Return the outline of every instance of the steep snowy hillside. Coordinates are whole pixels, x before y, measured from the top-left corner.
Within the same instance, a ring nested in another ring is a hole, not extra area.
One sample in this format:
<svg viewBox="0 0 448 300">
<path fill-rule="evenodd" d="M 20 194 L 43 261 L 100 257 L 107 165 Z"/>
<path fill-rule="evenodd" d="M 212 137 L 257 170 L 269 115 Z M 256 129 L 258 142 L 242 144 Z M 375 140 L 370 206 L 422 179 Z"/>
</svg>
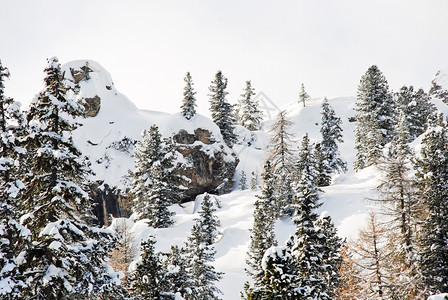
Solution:
<svg viewBox="0 0 448 300">
<path fill-rule="evenodd" d="M 96 116 L 78 119 L 82 126 L 74 132 L 74 138 L 84 154 L 89 157 L 95 174 L 93 179 L 103 181 L 110 186 L 115 186 L 123 189 L 129 171 L 134 169 L 134 153 L 136 141 L 140 140 L 142 131 L 154 124 L 158 125 L 160 133 L 166 137 L 170 137 L 182 130 L 192 134 L 198 128 L 209 131 L 213 139 L 218 139 L 216 145 L 208 147 L 223 147 L 222 151 L 231 159 L 232 150 L 227 147 L 223 141 L 218 127 L 209 119 L 201 115 L 197 115 L 188 121 L 179 114 L 170 114 L 152 111 L 140 110 L 125 96 L 117 91 L 110 75 L 101 65 L 93 61 L 79 60 L 64 64 L 63 69 L 67 78 L 75 82 L 79 91 L 75 96 L 78 101 L 87 101 L 99 98 Z M 217 149 L 210 149 L 211 153 Z M 83 78 L 82 72 L 86 73 Z M 69 75 L 75 73 L 74 77 Z"/>
<path fill-rule="evenodd" d="M 140 132 L 153 124 L 157 124 L 163 136 L 169 136 L 183 129 L 191 133 L 197 128 L 204 128 L 212 132 L 215 137 L 222 139 L 217 126 L 210 120 L 205 117 L 198 115 L 190 121 L 185 120 L 180 114 L 169 114 L 158 112 L 140 110 L 114 87 L 111 77 L 99 64 L 89 60 L 89 80 L 79 81 L 80 97 L 91 98 L 98 96 L 101 100 L 101 107 L 96 116 L 80 120 L 84 126 L 77 130 L 74 135 L 76 141 L 85 154 L 91 158 L 96 180 L 103 180 L 110 185 L 121 187 L 129 170 L 133 170 L 133 160 L 134 142 L 140 138 Z M 233 150 L 239 158 L 239 163 L 236 169 L 234 192 L 216 197 L 222 204 L 217 213 L 221 222 L 220 237 L 215 245 L 216 253 L 214 265 L 218 271 L 224 272 L 223 278 L 217 285 L 223 292 L 223 299 L 233 300 L 238 298 L 245 282 L 249 280 L 244 270 L 253 219 L 253 205 L 258 191 L 246 190 L 242 191 L 237 188 L 242 170 L 249 179 L 252 172 L 260 175 L 269 145 L 268 130 L 273 121 L 267 121 L 260 132 L 251 133 L 241 127 L 237 127 L 240 144 L 234 146 Z M 373 205 L 364 199 L 372 197 L 373 189 L 378 183 L 379 171 L 372 166 L 359 172 L 353 172 L 352 164 L 355 159 L 354 142 L 354 123 L 349 121 L 354 115 L 355 98 L 329 98 L 329 103 L 342 120 L 343 135 L 344 143 L 339 145 L 342 158 L 348 163 L 348 173 L 335 175 L 330 186 L 323 188 L 321 212 L 332 217 L 342 237 L 354 238 L 365 222 L 365 216 Z M 166 229 L 157 229 L 149 228 L 144 221 L 126 220 L 135 235 L 135 244 L 139 245 L 141 240 L 152 234 L 157 237 L 157 250 L 168 251 L 171 244 L 182 245 L 189 234 L 202 197 L 198 196 L 196 201 L 185 203 L 182 207 L 178 205 L 172 206 L 171 210 L 176 213 L 174 225 Z M 293 123 L 293 130 L 298 146 L 303 135 L 308 132 L 311 141 L 320 141 L 320 112 L 323 99 L 311 99 L 304 108 L 296 102 L 286 106 L 287 116 Z M 278 243 L 282 244 L 295 229 L 289 218 L 277 221 L 275 230 Z M 65 70 L 78 69 L 87 61 L 75 61 L 64 66 Z M 448 113 L 447 106 L 440 100 L 433 101 L 442 112 Z M 114 223 L 120 220 L 115 218 Z"/>
</svg>

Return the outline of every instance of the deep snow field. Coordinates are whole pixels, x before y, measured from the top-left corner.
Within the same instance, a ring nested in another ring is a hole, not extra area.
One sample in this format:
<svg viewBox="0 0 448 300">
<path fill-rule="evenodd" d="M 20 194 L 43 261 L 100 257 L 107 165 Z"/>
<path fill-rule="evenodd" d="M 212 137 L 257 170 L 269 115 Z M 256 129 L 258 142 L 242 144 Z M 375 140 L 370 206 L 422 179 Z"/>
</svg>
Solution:
<svg viewBox="0 0 448 300">
<path fill-rule="evenodd" d="M 128 170 L 133 168 L 133 158 L 128 154 L 119 151 L 110 146 L 114 141 L 118 141 L 126 137 L 138 140 L 143 129 L 147 129 L 153 124 L 158 124 L 162 135 L 168 136 L 183 128 L 190 132 L 199 127 L 207 129 L 220 137 L 219 129 L 211 120 L 198 114 L 189 122 L 180 115 L 140 110 L 114 87 L 110 74 L 95 62 L 89 61 L 91 81 L 81 82 L 81 97 L 91 97 L 98 94 L 101 98 L 101 109 L 98 116 L 80 121 L 85 125 L 74 132 L 74 138 L 84 153 L 89 156 L 96 174 L 94 179 L 100 179 L 112 186 L 123 187 Z M 249 280 L 244 270 L 253 219 L 253 205 L 259 190 L 238 190 L 238 182 L 242 170 L 246 173 L 249 185 L 251 172 L 261 174 L 266 153 L 269 149 L 269 130 L 272 120 L 266 120 L 262 130 L 256 133 L 257 141 L 250 147 L 235 145 L 233 149 L 240 159 L 235 176 L 235 188 L 230 194 L 215 196 L 222 205 L 216 213 L 221 222 L 219 239 L 215 245 L 216 252 L 214 265 L 217 271 L 224 272 L 223 278 L 217 285 L 223 293 L 222 298 L 229 300 L 239 299 L 244 283 Z M 339 145 L 342 158 L 347 162 L 349 170 L 346 174 L 335 174 L 331 185 L 322 189 L 320 212 L 331 216 L 341 237 L 355 239 L 359 229 L 363 227 L 368 210 L 376 207 L 365 198 L 374 197 L 373 190 L 377 185 L 380 174 L 376 168 L 370 167 L 355 173 L 352 167 L 356 154 L 354 150 L 354 123 L 349 122 L 349 118 L 354 116 L 355 97 L 329 98 L 329 103 L 342 120 L 343 135 L 344 143 Z M 139 245 L 141 240 L 152 234 L 157 238 L 157 250 L 168 251 L 172 243 L 182 246 L 190 232 L 202 197 L 198 196 L 195 202 L 186 203 L 181 206 L 175 205 L 170 208 L 176 213 L 174 219 L 176 224 L 166 229 L 150 229 L 143 220 L 135 222 L 132 218 L 126 220 L 135 236 L 135 244 Z M 291 131 L 294 135 L 299 147 L 303 134 L 308 133 L 312 143 L 320 140 L 320 111 L 323 98 L 309 100 L 305 107 L 296 102 L 285 107 L 289 119 L 295 123 Z M 294 232 L 294 226 L 288 218 L 276 221 L 275 230 L 277 239 L 280 245 Z M 438 100 L 433 101 L 445 115 L 448 111 L 447 106 Z M 65 68 L 78 67 L 86 61 L 76 61 L 64 65 Z M 237 130 L 241 140 L 249 133 L 239 126 Z M 179 94 L 179 108 L 182 99 Z M 236 102 L 232 95 L 232 103 Z M 121 219 L 114 219 L 114 223 Z"/>
</svg>

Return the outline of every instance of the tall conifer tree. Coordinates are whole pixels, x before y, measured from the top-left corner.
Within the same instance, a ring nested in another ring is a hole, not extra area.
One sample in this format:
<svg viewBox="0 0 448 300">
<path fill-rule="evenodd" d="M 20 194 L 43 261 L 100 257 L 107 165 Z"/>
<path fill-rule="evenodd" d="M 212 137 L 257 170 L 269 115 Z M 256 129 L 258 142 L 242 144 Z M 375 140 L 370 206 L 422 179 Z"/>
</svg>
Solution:
<svg viewBox="0 0 448 300">
<path fill-rule="evenodd" d="M 236 144 L 237 138 L 234 132 L 235 123 L 236 123 L 232 105 L 227 101 L 226 97 L 229 93 L 226 91 L 227 85 L 227 78 L 225 78 L 220 70 L 215 74 L 215 79 L 211 83 L 209 88 L 210 94 L 210 110 L 212 117 L 213 122 L 219 127 L 222 135 L 225 142 L 229 147 L 233 147 L 235 142 Z"/>
<path fill-rule="evenodd" d="M 388 84 L 386 79 L 377 66 L 373 65 L 366 72 L 361 79 L 358 87 L 356 109 L 355 148 L 357 151 L 357 159 L 354 164 L 355 169 L 361 169 L 376 164 L 383 148 L 393 138 L 393 132 L 397 117 L 396 112 L 396 107 L 389 89 Z"/>
<path fill-rule="evenodd" d="M 19 254 L 26 249 L 29 243 L 29 237 L 30 233 L 28 229 L 21 225 L 19 219 L 21 215 L 19 203 L 20 195 L 24 188 L 24 186 L 21 180 L 23 176 L 22 171 L 19 166 L 24 164 L 23 151 L 21 144 L 24 128 L 24 117 L 20 110 L 20 104 L 11 98 L 5 96 L 4 91 L 4 82 L 9 76 L 9 72 L 7 68 L 2 66 L 0 61 L 0 171 L 0 298 L 6 297 L 6 299 L 20 299 L 20 290 L 26 286 L 25 282 L 18 269 L 17 259 Z"/>
<path fill-rule="evenodd" d="M 240 125 L 248 129 L 248 130 L 255 131 L 260 130 L 261 123 L 262 119 L 262 113 L 259 108 L 259 104 L 257 100 L 252 98 L 255 94 L 254 89 L 252 86 L 251 81 L 246 81 L 246 86 L 239 102 L 239 121 Z"/>
<path fill-rule="evenodd" d="M 416 168 L 417 170 L 417 183 L 420 191 L 422 203 L 427 211 L 427 216 L 423 225 L 421 234 L 419 236 L 419 242 L 421 245 L 421 266 L 425 283 L 430 293 L 434 294 L 448 292 L 448 246 L 447 242 L 448 230 L 448 193 L 448 128 L 441 114 L 436 121 L 431 123 L 422 140 L 421 158 L 417 160 Z"/>
<path fill-rule="evenodd" d="M 195 95 L 196 93 L 193 88 L 193 84 L 190 72 L 187 72 L 187 73 L 184 79 L 185 83 L 184 91 L 183 95 L 184 95 L 182 106 L 181 105 L 182 115 L 188 120 L 190 120 L 196 113 L 195 106 L 197 106 L 196 104 L 196 100 Z"/>
<path fill-rule="evenodd" d="M 44 90 L 32 101 L 27 117 L 30 133 L 26 143 L 27 154 L 32 157 L 29 176 L 25 180 L 26 191 L 22 194 L 24 207 L 26 214 L 22 219 L 31 232 L 33 243 L 24 255 L 25 261 L 20 267 L 22 274 L 32 274 L 27 280 L 27 287 L 21 290 L 22 298 L 44 299 L 91 298 L 104 294 L 111 289 L 117 291 L 121 289 L 113 284 L 115 278 L 106 270 L 105 261 L 114 244 L 115 240 L 109 231 L 91 226 L 93 201 L 83 189 L 90 169 L 72 140 L 71 133 L 78 125 L 72 121 L 74 117 L 82 115 L 83 111 L 82 106 L 66 96 L 66 89 L 58 60 L 51 57 L 45 70 Z"/>
</svg>

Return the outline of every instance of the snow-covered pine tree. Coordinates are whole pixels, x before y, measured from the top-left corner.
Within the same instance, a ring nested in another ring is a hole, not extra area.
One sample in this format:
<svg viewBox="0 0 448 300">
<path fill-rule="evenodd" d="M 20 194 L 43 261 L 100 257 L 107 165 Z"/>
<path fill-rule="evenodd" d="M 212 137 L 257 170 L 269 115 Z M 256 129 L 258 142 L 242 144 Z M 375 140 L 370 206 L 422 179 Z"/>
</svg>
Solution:
<svg viewBox="0 0 448 300">
<path fill-rule="evenodd" d="M 302 141 L 299 150 L 296 163 L 294 167 L 294 177 L 295 182 L 299 182 L 303 177 L 308 178 L 313 181 L 313 183 L 317 184 L 319 180 L 318 175 L 319 175 L 316 169 L 316 159 L 313 153 L 313 146 L 310 142 L 309 136 L 307 132 L 302 138 Z"/>
<path fill-rule="evenodd" d="M 310 100 L 312 98 L 306 93 L 305 88 L 303 82 L 301 85 L 301 89 L 299 95 L 299 105 L 301 102 L 304 108 L 306 106 L 306 102 Z"/>
<path fill-rule="evenodd" d="M 155 228 L 165 228 L 172 224 L 171 216 L 168 207 L 174 203 L 179 202 L 181 190 L 179 189 L 180 180 L 176 173 L 176 166 L 173 164 L 176 159 L 176 152 L 171 138 L 162 139 L 158 129 L 157 125 L 152 125 L 148 132 L 143 130 L 142 141 L 138 141 L 138 146 L 136 150 L 135 170 L 131 175 L 133 178 L 133 187 L 130 192 L 133 195 L 135 204 L 134 211 L 138 213 L 141 219 L 145 218 L 149 219 L 149 225 Z"/>
<path fill-rule="evenodd" d="M 196 100 L 195 95 L 196 93 L 193 88 L 193 82 L 189 71 L 184 78 L 185 84 L 183 96 L 183 102 L 181 107 L 182 113 L 183 116 L 188 120 L 190 120 L 196 113 L 195 106 L 197 106 L 196 104 Z"/>
<path fill-rule="evenodd" d="M 443 88 L 437 81 L 437 80 L 434 79 L 431 83 L 432 83 L 429 93 L 430 95 L 441 100 L 445 103 L 448 103 L 448 90 Z M 440 69 L 435 75 L 436 79 L 439 75 L 440 77 Z"/>
<path fill-rule="evenodd" d="M 244 190 L 248 189 L 247 188 L 247 177 L 245 172 L 243 171 L 241 171 L 240 176 L 239 185 L 238 183 L 239 189 Z"/>
<path fill-rule="evenodd" d="M 176 299 L 175 296 L 179 295 L 183 298 L 185 298 L 192 293 L 189 287 L 190 287 L 193 281 L 191 274 L 187 271 L 188 263 L 185 257 L 185 249 L 180 248 L 176 245 L 171 245 L 171 249 L 166 258 L 163 262 L 163 267 L 166 272 L 164 281 L 166 282 L 166 290 L 163 294 L 171 297 L 170 299 Z"/>
<path fill-rule="evenodd" d="M 391 264 L 391 260 L 394 249 L 388 243 L 390 240 L 388 234 L 388 230 L 384 225 L 379 222 L 378 218 L 373 211 L 369 213 L 368 223 L 365 229 L 360 231 L 358 240 L 350 245 L 350 248 L 354 254 L 356 265 L 361 268 L 362 283 L 359 292 L 359 297 L 367 299 L 395 299 L 393 292 L 394 290 Z"/>
<path fill-rule="evenodd" d="M 187 272 L 192 275 L 192 279 L 191 285 L 187 288 L 191 290 L 191 293 L 185 297 L 188 300 L 195 300 L 210 299 L 215 300 L 220 299 L 218 295 L 222 292 L 214 285 L 214 282 L 218 281 L 222 278 L 222 273 L 216 271 L 214 267 L 209 263 L 214 261 L 214 256 L 216 252 L 212 245 L 206 245 L 203 238 L 202 230 L 199 223 L 195 223 L 192 228 L 191 233 L 186 244 L 186 255 L 188 262 Z"/>
<path fill-rule="evenodd" d="M 252 99 L 255 94 L 254 89 L 251 84 L 251 81 L 246 81 L 246 86 L 239 102 L 238 109 L 239 121 L 240 125 L 246 128 L 251 131 L 255 131 L 260 130 L 261 122 L 263 117 L 262 112 L 259 108 L 259 103 L 256 99 Z"/>
<path fill-rule="evenodd" d="M 256 190 L 258 187 L 258 176 L 256 172 L 254 171 L 252 171 L 251 176 L 250 182 L 250 186 L 251 190 Z"/>
<path fill-rule="evenodd" d="M 167 228 L 175 222 L 172 219 L 173 213 L 169 211 L 169 207 L 172 203 L 169 198 L 170 188 L 164 177 L 164 170 L 160 163 L 156 162 L 151 168 L 149 176 L 150 183 L 151 187 L 147 196 L 147 200 L 149 208 L 149 212 L 147 216 L 148 220 L 148 225 L 157 228 Z"/>
<path fill-rule="evenodd" d="M 275 196 L 275 183 L 272 172 L 272 169 L 269 161 L 266 161 L 264 168 L 262 188 L 261 195 L 257 195 L 257 199 L 255 203 L 254 218 L 252 229 L 250 229 L 251 237 L 248 253 L 248 258 L 246 262 L 249 267 L 245 271 L 253 278 L 254 286 L 256 288 L 261 287 L 261 282 L 264 275 L 261 264 L 263 256 L 266 250 L 273 246 L 277 245 L 274 232 L 275 210 L 276 201 Z"/>
<path fill-rule="evenodd" d="M 234 132 L 234 128 L 236 123 L 232 105 L 227 101 L 226 97 L 228 93 L 226 90 L 227 84 L 227 78 L 225 78 L 220 70 L 215 74 L 215 79 L 211 82 L 211 86 L 209 87 L 210 95 L 210 110 L 212 117 L 213 122 L 220 128 L 220 131 L 226 144 L 231 148 L 237 140 L 236 134 Z"/>
<path fill-rule="evenodd" d="M 355 169 L 359 170 L 377 163 L 378 155 L 386 144 L 391 141 L 394 134 L 393 132 L 396 121 L 396 107 L 389 89 L 388 84 L 386 79 L 377 66 L 372 65 L 361 78 L 358 88 L 356 107 L 355 149 L 357 150 L 357 159 L 354 164 Z"/>
<path fill-rule="evenodd" d="M 319 202 L 318 188 L 315 182 L 315 178 L 312 171 L 313 165 L 310 161 L 304 161 L 305 168 L 298 181 L 293 207 L 295 211 L 295 217 L 293 221 L 296 226 L 296 230 L 289 243 L 292 247 L 291 252 L 295 263 L 297 274 L 295 281 L 297 287 L 297 291 L 300 297 L 296 299 L 332 299 L 328 293 L 329 291 L 324 274 L 326 266 L 322 255 L 323 247 L 320 234 L 320 230 L 315 225 L 318 219 L 316 211 L 321 205 Z"/>
<path fill-rule="evenodd" d="M 24 164 L 23 149 L 21 146 L 21 138 L 23 138 L 24 124 L 24 117 L 20 110 L 20 104 L 11 98 L 5 96 L 4 91 L 4 82 L 9 76 L 9 70 L 0 62 L 0 175 L 0 298 L 11 299 L 20 299 L 20 291 L 26 284 L 25 279 L 19 271 L 17 264 L 19 254 L 28 247 L 30 231 L 22 225 L 21 226 L 19 219 L 21 215 L 19 204 L 20 194 L 24 187 L 21 180 L 23 175 L 19 166 Z"/>
<path fill-rule="evenodd" d="M 428 94 L 425 93 L 423 89 L 414 90 L 413 86 L 404 86 L 400 88 L 399 92 L 395 93 L 395 99 L 400 111 L 402 111 L 406 117 L 409 129 L 409 142 L 414 140 L 415 138 L 424 133 L 427 127 L 427 120 L 433 117 L 436 110 L 435 105 L 431 101 L 431 99 Z"/>
<path fill-rule="evenodd" d="M 448 197 L 448 132 L 446 121 L 443 120 L 443 116 L 440 114 L 439 118 L 431 123 L 422 140 L 421 158 L 416 161 L 416 167 L 417 184 L 420 192 L 422 204 L 425 206 L 427 216 L 423 224 L 421 232 L 418 237 L 418 241 L 421 246 L 421 266 L 425 284 L 430 294 L 434 294 L 448 292 L 448 245 L 446 242 L 448 234 L 448 203 L 446 200 Z"/>
<path fill-rule="evenodd" d="M 128 284 L 133 295 L 138 299 L 152 299 L 156 300 L 165 299 L 170 299 L 162 297 L 163 289 L 163 284 L 161 284 L 165 275 L 160 256 L 160 253 L 155 251 L 155 247 L 156 241 L 154 237 L 150 235 L 147 240 L 142 241 L 141 244 L 142 255 L 137 267 L 128 278 Z"/>
<path fill-rule="evenodd" d="M 44 89 L 32 102 L 26 116 L 30 133 L 25 144 L 27 152 L 30 158 L 29 173 L 25 180 L 26 189 L 22 195 L 23 208 L 26 213 L 21 219 L 31 231 L 32 243 L 23 256 L 23 262 L 19 267 L 22 274 L 26 275 L 27 286 L 21 290 L 22 299 L 57 299 L 78 298 L 82 299 L 98 297 L 112 290 L 124 296 L 125 291 L 115 284 L 117 277 L 107 271 L 105 260 L 115 244 L 115 238 L 109 230 L 92 227 L 90 223 L 93 218 L 92 210 L 94 202 L 85 191 L 86 175 L 90 173 L 90 169 L 78 148 L 73 143 L 71 132 L 78 126 L 72 119 L 83 114 L 83 106 L 67 97 L 60 65 L 57 58 L 50 58 L 45 71 Z"/>
<path fill-rule="evenodd" d="M 282 246 L 274 246 L 270 248 L 265 252 L 261 262 L 263 274 L 261 284 L 251 287 L 247 283 L 245 286 L 245 294 L 243 298 L 248 300 L 265 299 L 301 299 L 295 281 L 297 275 L 293 258 L 291 254 L 291 245 Z"/>
<path fill-rule="evenodd" d="M 186 296 L 186 300 L 219 299 L 218 294 L 222 293 L 213 283 L 222 278 L 222 273 L 216 271 L 214 267 L 210 263 L 214 261 L 215 250 L 213 246 L 218 232 L 219 221 L 214 214 L 215 210 L 213 204 L 209 195 L 206 195 L 202 201 L 201 205 L 201 209 L 199 218 L 195 219 L 196 223 L 192 227 L 191 233 L 187 240 L 185 248 L 188 265 L 187 270 L 192 277 L 191 290 L 191 294 Z"/>
<path fill-rule="evenodd" d="M 215 243 L 217 238 L 220 233 L 218 229 L 220 225 L 220 221 L 215 214 L 216 213 L 216 209 L 213 204 L 217 201 L 212 201 L 212 197 L 207 193 L 205 193 L 203 198 L 201 202 L 201 208 L 199 212 L 199 218 L 195 219 L 201 226 L 203 236 L 202 241 L 205 245 L 209 246 Z"/>
<path fill-rule="evenodd" d="M 343 143 L 342 134 L 342 130 L 341 126 L 342 122 L 340 118 L 336 116 L 334 109 L 330 105 L 327 98 L 325 98 L 322 104 L 321 117 L 321 126 L 320 130 L 322 138 L 321 147 L 322 152 L 329 169 L 333 172 L 337 172 L 339 173 L 347 171 L 347 164 L 341 159 L 338 147 L 338 143 Z"/>
<path fill-rule="evenodd" d="M 324 152 L 323 154 L 321 143 L 315 143 L 313 149 L 313 155 L 315 159 L 315 168 L 317 173 L 316 182 L 316 183 L 319 187 L 328 186 L 331 184 L 331 176 L 332 170 L 329 166 L 326 159 Z"/>
<path fill-rule="evenodd" d="M 323 271 L 320 274 L 326 283 L 327 287 L 326 293 L 332 298 L 337 299 L 337 289 L 341 283 L 339 271 L 342 263 L 341 250 L 344 243 L 342 239 L 338 237 L 336 228 L 330 216 L 324 216 L 317 221 L 315 225 L 317 229 L 321 245 L 321 255 L 323 267 Z"/>
</svg>

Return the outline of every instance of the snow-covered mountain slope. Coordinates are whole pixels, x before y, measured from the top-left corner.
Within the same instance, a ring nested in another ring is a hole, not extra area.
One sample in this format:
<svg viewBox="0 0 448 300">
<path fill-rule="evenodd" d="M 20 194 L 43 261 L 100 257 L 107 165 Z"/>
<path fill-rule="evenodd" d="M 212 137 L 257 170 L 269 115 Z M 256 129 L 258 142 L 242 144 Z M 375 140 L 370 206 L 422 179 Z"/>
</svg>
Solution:
<svg viewBox="0 0 448 300">
<path fill-rule="evenodd" d="M 162 134 L 168 136 L 182 129 L 192 132 L 199 127 L 210 130 L 216 136 L 221 138 L 219 130 L 213 122 L 206 117 L 198 115 L 190 121 L 185 120 L 180 114 L 169 114 L 158 112 L 140 110 L 114 87 L 110 75 L 97 63 L 89 61 L 91 80 L 80 82 L 81 96 L 87 98 L 97 96 L 101 97 L 101 108 L 97 116 L 81 120 L 82 126 L 73 134 L 78 145 L 91 160 L 96 179 L 103 180 L 110 185 L 122 186 L 128 170 L 133 168 L 132 146 L 126 149 L 120 148 L 120 141 L 139 140 L 141 131 L 154 124 L 158 125 Z M 268 130 L 273 121 L 267 121 L 261 130 L 253 135 L 239 126 L 237 129 L 242 145 L 235 145 L 233 149 L 239 159 L 235 177 L 235 190 L 228 194 L 216 196 L 223 206 L 216 212 L 221 222 L 221 236 L 215 245 L 216 253 L 214 265 L 218 271 L 224 272 L 223 278 L 217 285 L 223 292 L 223 299 L 233 300 L 239 298 L 239 294 L 248 278 L 244 270 L 253 219 L 253 207 L 258 191 L 247 190 L 241 191 L 236 188 L 241 172 L 245 172 L 249 181 L 251 172 L 261 174 L 263 161 L 266 157 L 265 150 L 269 147 Z M 379 172 L 376 168 L 370 167 L 355 173 L 351 165 L 355 159 L 354 142 L 354 124 L 348 121 L 354 115 L 355 97 L 329 98 L 329 103 L 342 120 L 344 143 L 339 145 L 342 158 L 348 163 L 348 173 L 334 175 L 331 186 L 323 188 L 323 192 L 320 196 L 323 204 L 319 211 L 332 217 L 342 237 L 355 238 L 359 228 L 364 225 L 367 212 L 375 206 L 365 199 L 373 196 L 373 189 L 378 183 Z M 137 246 L 152 233 L 157 239 L 157 250 L 168 251 L 171 244 L 183 245 L 196 218 L 201 196 L 194 202 L 185 203 L 182 207 L 177 205 L 170 207 L 176 214 L 174 218 L 175 224 L 169 228 L 156 230 L 148 227 L 144 221 L 126 220 L 132 228 Z M 304 108 L 296 102 L 286 106 L 287 115 L 294 123 L 292 131 L 295 135 L 298 148 L 302 136 L 307 132 L 312 142 L 320 140 L 320 112 L 323 99 L 311 99 Z M 278 220 L 275 227 L 276 237 L 281 245 L 295 229 L 289 219 Z M 448 113 L 448 107 L 440 100 L 434 98 L 434 102 L 441 112 Z M 87 61 L 76 61 L 65 65 L 66 70 L 82 66 Z M 246 140 L 252 140 L 251 145 L 247 146 Z"/>
<path fill-rule="evenodd" d="M 101 65 L 94 61 L 88 60 L 78 60 L 64 64 L 62 68 L 65 72 L 67 78 L 75 81 L 79 86 L 79 92 L 76 96 L 78 100 L 100 97 L 100 109 L 95 117 L 81 118 L 77 121 L 83 125 L 74 132 L 73 136 L 78 146 L 90 160 L 95 174 L 93 179 L 103 181 L 110 186 L 123 187 L 129 171 L 134 168 L 134 159 L 133 155 L 136 141 L 141 139 L 142 130 L 148 130 L 151 125 L 157 124 L 161 135 L 167 137 L 177 133 L 182 129 L 193 134 L 195 129 L 200 128 L 208 130 L 214 139 L 220 139 L 220 143 L 228 154 L 232 152 L 223 142 L 219 129 L 211 120 L 198 114 L 190 120 L 186 120 L 180 113 L 172 114 L 138 109 L 126 96 L 117 91 L 110 75 Z M 75 70 L 80 70 L 88 66 L 88 80 L 74 80 L 70 74 Z M 178 101 L 180 108 L 181 100 Z"/>
</svg>

